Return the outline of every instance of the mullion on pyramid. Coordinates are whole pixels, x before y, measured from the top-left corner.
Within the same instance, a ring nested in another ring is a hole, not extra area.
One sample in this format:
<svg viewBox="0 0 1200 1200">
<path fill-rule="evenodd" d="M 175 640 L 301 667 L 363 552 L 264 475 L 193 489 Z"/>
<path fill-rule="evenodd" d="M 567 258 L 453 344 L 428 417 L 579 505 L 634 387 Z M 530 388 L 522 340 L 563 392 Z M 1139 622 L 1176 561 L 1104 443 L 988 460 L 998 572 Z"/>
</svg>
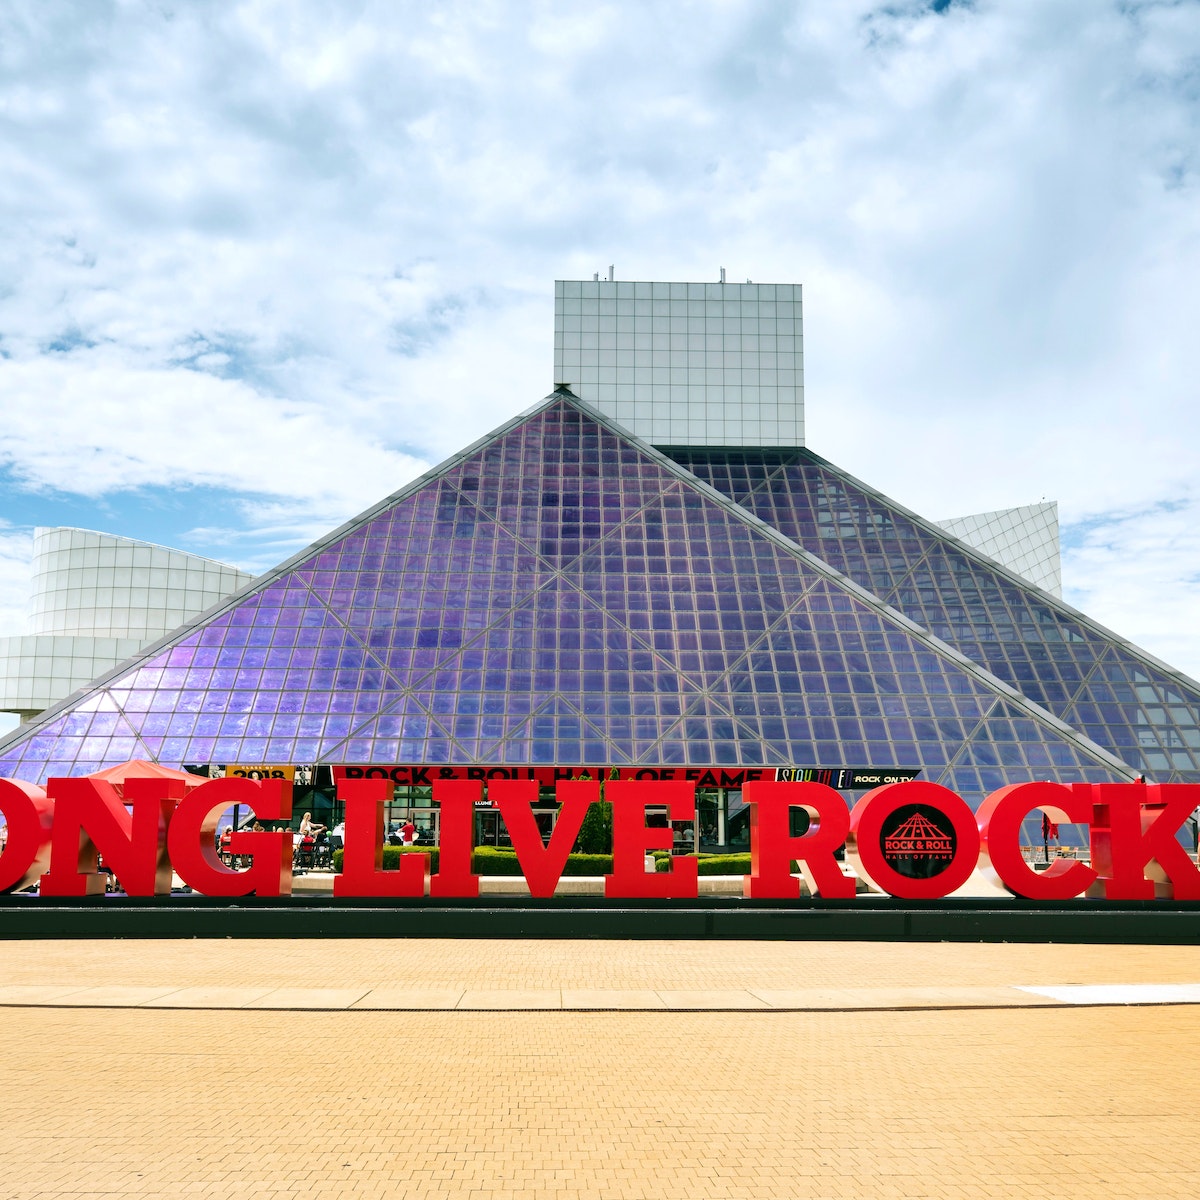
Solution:
<svg viewBox="0 0 1200 1200">
<path fill-rule="evenodd" d="M 618 549 L 630 531 L 636 530 L 648 514 L 667 504 L 675 497 L 687 494 L 685 484 L 671 477 L 661 489 L 651 488 L 648 495 L 644 491 L 636 496 L 630 506 L 622 510 L 618 519 L 614 519 L 603 531 L 601 536 L 592 541 L 580 554 L 571 558 L 563 557 L 560 563 L 560 569 L 566 576 L 575 576 L 585 564 L 603 558 L 606 546 Z"/>
<path fill-rule="evenodd" d="M 966 560 L 953 548 L 934 547 L 890 602 L 969 656 L 989 664 L 998 676 L 1028 692 L 1035 687 L 1030 697 L 1061 712 L 1074 685 L 1107 647 L 1101 639 L 1086 636 L 1045 606 L 1038 608 L 1021 595 L 1018 587 L 991 573 L 972 573 Z M 953 607 L 947 607 L 947 597 L 953 598 Z"/>
<path fill-rule="evenodd" d="M 781 528 L 824 559 L 844 570 L 856 566 L 862 575 L 847 571 L 888 603 L 891 591 L 929 549 L 916 524 L 894 513 L 871 505 L 865 495 L 828 473 L 818 473 L 807 459 L 803 457 L 779 473 L 768 492 L 773 515 Z"/>
<path fill-rule="evenodd" d="M 740 718 L 734 718 L 735 729 L 738 734 L 736 744 L 737 756 L 727 761 L 721 757 L 721 747 L 715 749 L 714 765 L 723 766 L 763 766 L 775 761 L 770 747 L 752 723 Z"/>
<path fill-rule="evenodd" d="M 623 521 L 631 507 L 639 507 L 674 481 L 673 475 L 570 403 L 561 400 L 544 411 L 536 424 L 526 423 L 491 444 L 460 474 L 459 486 L 471 492 L 480 508 L 556 568 L 574 560 Z"/>
<path fill-rule="evenodd" d="M 151 752 L 121 712 L 115 700 L 104 690 L 97 690 L 26 740 L 19 758 L 8 760 L 3 774 L 11 777 L 42 780 L 54 776 L 93 771 L 105 766 L 137 757 L 150 757 Z"/>
<path fill-rule="evenodd" d="M 740 504 L 752 493 L 762 491 L 784 467 L 796 461 L 796 451 L 746 448 L 668 447 L 664 452 L 698 478 Z"/>
<path fill-rule="evenodd" d="M 963 736 L 965 720 L 972 723 L 994 701 L 994 694 L 927 650 L 906 647 L 913 670 L 904 676 L 895 671 L 896 687 L 881 691 L 882 670 L 870 671 L 868 655 L 881 656 L 891 647 L 905 648 L 906 636 L 826 581 L 819 582 L 768 635 L 764 643 L 708 688 L 708 696 L 721 697 L 739 722 L 784 765 L 834 766 L 851 765 L 942 767 L 946 756 L 938 748 L 947 737 Z M 779 674 L 799 676 L 799 693 L 789 698 L 789 712 L 770 711 L 779 708 Z M 892 736 L 887 722 L 902 716 L 914 730 L 911 740 Z M 769 703 L 765 712 L 752 702 L 761 693 Z"/>
<path fill-rule="evenodd" d="M 475 761 L 523 764 L 541 762 L 572 765 L 584 763 L 582 744 L 583 719 L 576 709 L 566 703 L 560 695 L 550 695 L 538 703 L 531 702 L 522 717 L 508 726 L 497 740 L 483 747 L 482 752 L 476 755 Z M 566 740 L 574 745 L 558 746 L 560 719 L 564 713 L 574 722 L 575 730 Z"/>
<path fill-rule="evenodd" d="M 741 766 L 782 765 L 790 760 L 776 755 L 772 748 L 752 723 L 736 717 L 714 698 L 706 695 L 692 704 L 685 715 L 657 741 L 651 752 L 664 763 L 697 766 Z"/>
<path fill-rule="evenodd" d="M 1096 723 L 1124 748 L 1124 757 L 1150 778 L 1161 780 L 1178 773 L 1180 781 L 1197 781 L 1191 777 L 1200 775 L 1200 698 L 1194 699 L 1172 679 L 1115 645 L 1078 691 L 1068 712 L 1076 720 Z"/>
<path fill-rule="evenodd" d="M 866 586 L 928 630 L 1065 721 L 1070 721 L 1075 695 L 1107 647 L 1123 644 L 1050 596 L 965 547 L 945 532 L 914 517 L 805 449 L 798 464 L 776 474 L 769 488 L 745 494 L 742 502 L 750 511 Z M 1114 737 L 1116 727 L 1107 724 L 1087 725 L 1081 731 L 1119 757 L 1147 715 L 1135 705 L 1121 721 L 1124 737 Z M 1200 688 L 1180 676 L 1170 677 L 1192 702 L 1200 700 Z M 886 543 L 904 552 L 884 552 L 883 543 L 866 537 L 873 525 L 889 533 Z M 1134 650 L 1127 651 L 1145 667 L 1154 667 Z M 870 567 L 863 567 L 863 546 L 867 546 Z M 912 551 L 919 546 L 923 564 Z"/>
<path fill-rule="evenodd" d="M 349 579 L 338 568 L 338 546 L 323 553 L 320 573 L 312 586 L 330 603 L 346 613 L 348 624 L 385 664 L 399 686 L 419 686 L 419 680 L 478 637 L 496 609 L 510 609 L 529 589 L 529 580 L 548 567 L 454 487 L 453 477 L 437 479 L 429 488 L 376 518 L 367 536 L 365 557 L 356 546 L 349 549 L 363 564 Z M 464 470 L 461 464 L 451 476 Z"/>
<path fill-rule="evenodd" d="M 628 753 L 615 746 L 606 733 L 598 726 L 580 709 L 576 709 L 581 719 L 584 741 L 584 753 L 580 763 L 587 765 L 597 765 L 622 766 L 631 764 L 633 760 Z"/>
<path fill-rule="evenodd" d="M 363 659 L 361 670 L 364 675 L 370 674 L 369 686 L 374 690 L 383 690 L 390 684 L 392 688 L 398 688 L 403 686 L 382 655 L 333 608 L 309 588 L 313 598 L 323 605 L 329 618 L 342 628 L 350 643 L 358 646 L 362 653 Z M 359 687 L 364 686 L 360 679 Z"/>
<path fill-rule="evenodd" d="M 677 694 L 695 687 L 678 678 L 675 668 L 643 644 L 565 578 L 552 579 L 490 628 L 484 640 L 464 651 L 463 662 L 449 661 L 427 680 L 436 694 L 452 698 L 457 710 L 446 718 L 469 759 L 478 761 L 498 751 L 535 710 L 528 698 L 561 695 L 594 724 L 603 715 L 615 729 L 608 746 L 614 761 L 628 761 L 631 749 L 625 732 L 638 720 L 676 715 L 680 709 Z M 606 698 L 605 713 L 597 710 L 596 699 Z"/>
<path fill-rule="evenodd" d="M 741 655 L 810 583 L 799 563 L 757 539 L 753 530 L 736 521 L 699 494 L 685 487 L 665 493 L 620 530 L 579 562 L 579 587 L 615 618 L 653 647 L 657 653 L 703 685 L 728 668 L 730 657 Z"/>
<path fill-rule="evenodd" d="M 757 650 L 769 639 L 772 629 L 785 624 L 793 608 L 801 604 L 808 591 L 818 583 L 816 579 L 809 581 L 804 593 L 793 601 L 792 607 L 780 614 L 773 625 L 764 630 L 760 638 L 741 655 L 728 665 L 722 675 L 713 680 L 708 681 L 703 698 L 711 702 L 712 695 L 720 689 L 723 681 L 740 665 L 752 661 Z M 669 741 L 672 730 L 667 730 L 653 746 L 641 748 L 644 756 L 661 751 L 663 743 Z M 681 723 L 686 729 L 688 716 L 694 715 L 691 708 Z M 705 734 L 697 728 L 695 735 L 697 739 L 705 738 Z M 722 715 L 733 716 L 732 705 L 730 710 L 723 711 Z M 714 738 L 708 737 L 707 742 L 712 743 Z M 798 687 L 798 674 L 795 681 Z"/>
<path fill-rule="evenodd" d="M 612 741 L 610 736 L 601 730 L 563 696 L 555 696 L 548 699 L 498 742 L 486 748 L 479 761 L 513 763 L 552 763 L 565 766 L 581 765 L 595 767 L 629 765 L 633 760 Z"/>
<path fill-rule="evenodd" d="M 561 696 L 554 696 L 547 705 L 532 716 L 527 727 L 531 740 L 532 762 L 576 763 L 585 764 L 591 761 L 585 749 L 584 722 L 582 715 Z M 606 756 L 598 765 L 607 765 Z"/>
<path fill-rule="evenodd" d="M 552 683 L 550 672 L 537 679 L 537 611 L 554 608 L 554 602 L 545 597 L 557 595 L 558 580 L 537 578 L 535 588 L 516 604 L 493 616 L 492 622 L 455 656 L 448 659 L 417 681 L 441 706 L 453 706 L 441 714 L 468 761 L 479 761 L 479 740 L 500 741 L 506 734 L 506 720 L 523 725 L 535 707 L 530 698 L 544 695 L 548 689 L 537 685 Z"/>
<path fill-rule="evenodd" d="M 1007 707 L 1001 699 L 997 699 L 994 703 L 986 707 L 979 715 L 978 719 L 970 729 L 968 734 L 959 740 L 954 751 L 948 756 L 938 777 L 943 778 L 952 776 L 956 766 L 962 765 L 970 740 L 986 732 L 988 719 L 997 714 L 1007 714 Z M 974 764 L 968 762 L 964 765 L 968 768 Z"/>
<path fill-rule="evenodd" d="M 536 761 L 533 755 L 531 724 L 535 716 L 550 709 L 554 698 L 548 697 L 536 703 L 530 698 L 527 711 L 519 714 L 506 714 L 510 719 L 505 726 L 503 734 L 490 743 L 485 743 L 480 754 L 473 756 L 473 761 L 481 762 L 526 765 Z M 468 760 L 472 760 L 472 756 L 468 755 Z"/>
<path fill-rule="evenodd" d="M 555 542 L 554 523 L 543 517 L 538 529 L 538 552 L 530 546 L 530 538 L 534 530 L 529 521 L 511 520 L 511 535 L 532 554 L 536 552 L 549 569 L 576 575 L 581 557 L 592 555 L 604 545 L 618 545 L 625 530 L 667 493 L 678 494 L 681 489 L 677 479 L 654 463 L 638 463 L 640 474 L 627 474 L 609 480 L 600 474 L 588 482 L 597 501 L 603 501 L 603 520 L 586 528 L 588 535 L 578 546 L 569 538 L 564 542 Z M 515 472 L 523 486 L 536 492 L 548 482 L 527 469 Z M 619 462 L 627 472 L 637 453 L 626 444 L 619 457 Z M 555 504 L 542 504 L 558 513 L 559 492 L 542 490 L 543 501 L 553 496 Z M 471 466 L 466 466 L 467 478 L 458 482 L 460 489 L 467 482 L 480 483 L 470 477 Z M 553 477 L 549 482 L 555 488 L 561 481 Z M 619 497 L 624 503 L 617 505 L 614 501 Z M 505 515 L 501 511 L 498 521 Z"/>
<path fill-rule="evenodd" d="M 436 727 L 444 731 L 449 743 L 454 746 L 458 761 L 475 762 L 479 760 L 472 737 L 480 727 L 481 720 L 485 723 L 496 714 L 497 705 L 488 706 L 486 694 L 448 689 L 435 688 L 421 692 L 414 692 L 414 698 L 430 715 L 430 719 Z M 506 697 L 507 715 L 520 714 L 525 717 L 534 705 L 531 697 L 528 705 L 522 704 L 522 697 Z"/>
<path fill-rule="evenodd" d="M 584 596 L 585 607 L 600 613 L 604 622 L 603 647 L 612 669 L 607 675 L 605 688 L 589 686 L 587 678 L 578 706 L 585 718 L 594 725 L 601 721 L 609 732 L 610 743 L 624 758 L 632 758 L 636 739 L 645 737 L 647 730 L 660 730 L 680 715 L 689 695 L 698 694 L 697 684 L 643 643 L 617 619 Z"/>
<path fill-rule="evenodd" d="M 458 747 L 448 731 L 445 718 L 434 714 L 434 699 L 433 694 L 413 692 L 403 698 L 404 710 L 403 715 L 395 714 L 400 719 L 399 732 L 398 760 L 419 763 L 444 763 L 464 760 Z"/>
<path fill-rule="evenodd" d="M 382 666 L 304 584 L 286 575 L 233 612 L 222 615 L 169 650 L 110 683 L 110 689 L 148 744 L 161 753 L 166 745 L 184 762 L 260 761 L 269 756 L 285 761 L 312 761 L 326 741 L 386 694 L 390 681 Z M 269 667 L 273 652 L 284 651 L 289 667 Z"/>
<path fill-rule="evenodd" d="M 979 724 L 935 781 L 958 792 L 974 804 L 984 796 L 1006 785 L 1051 776 L 1061 782 L 1112 782 L 1113 774 L 1110 768 L 1084 750 L 1057 736 L 1053 729 L 1003 700 Z"/>
<path fill-rule="evenodd" d="M 901 605 L 897 603 L 897 598 L 921 570 L 927 569 L 930 549 L 911 558 L 893 550 L 881 549 L 875 554 L 864 548 L 850 548 L 843 542 L 839 547 L 839 560 L 845 564 L 846 573 L 852 578 L 869 581 L 870 589 L 886 603 L 903 611 Z M 876 561 L 880 557 L 887 564 L 881 568 Z"/>
<path fill-rule="evenodd" d="M 779 627 L 786 625 L 790 616 L 795 609 L 803 605 L 805 598 L 812 589 L 818 585 L 818 580 L 811 580 L 803 592 L 794 599 L 791 605 L 777 616 L 773 624 L 764 629 L 755 641 L 740 655 L 728 662 L 723 672 L 715 678 L 705 680 L 707 694 L 717 694 L 733 672 L 747 664 L 753 665 L 756 652 L 769 641 L 772 631 Z"/>
<path fill-rule="evenodd" d="M 341 740 L 323 749 L 320 757 L 325 760 L 364 763 L 397 762 L 420 763 L 442 763 L 461 760 L 461 752 L 445 728 L 430 712 L 430 697 L 406 692 L 399 696 L 383 711 L 357 725 Z"/>
<path fill-rule="evenodd" d="M 678 482 L 633 510 L 584 556 L 564 568 L 562 578 L 572 583 L 610 622 L 626 632 L 633 642 L 651 654 L 655 662 L 684 671 L 695 671 L 698 661 L 688 661 L 688 654 L 699 651 L 698 622 L 695 618 L 696 606 L 688 603 L 696 588 L 695 581 L 681 572 L 650 574 L 630 568 L 629 555 L 631 547 L 645 567 L 644 539 L 638 535 L 644 522 L 652 517 L 659 503 L 675 500 L 684 494 Z M 665 640 L 660 631 L 667 627 L 685 630 L 675 641 L 682 651 L 672 655 L 661 647 Z M 616 575 L 605 574 L 605 566 L 615 569 Z M 615 597 L 621 613 L 613 611 Z M 664 610 L 672 612 L 669 621 Z"/>
<path fill-rule="evenodd" d="M 469 669 L 480 670 L 483 663 L 471 663 L 472 659 L 478 657 L 480 648 L 485 645 L 490 630 L 504 625 L 512 611 L 520 607 L 519 602 L 506 609 L 494 614 L 489 625 L 475 633 L 468 641 L 464 642 L 460 658 Z M 613 519 L 601 538 L 597 539 L 597 544 L 620 537 L 622 529 L 637 518 L 644 508 L 653 503 L 653 498 L 647 502 L 639 494 L 634 501 L 637 506 L 631 513 L 623 511 Z M 533 584 L 527 585 L 528 592 L 535 592 L 556 577 L 575 576 L 577 563 L 569 563 L 566 567 L 552 575 L 541 574 L 531 576 Z M 439 668 L 430 668 L 425 674 L 416 676 L 412 685 L 419 686 L 437 677 L 439 669 L 452 667 L 456 664 L 450 655 L 440 661 Z M 654 653 L 651 639 L 626 626 L 630 637 L 648 651 Z M 672 484 L 673 488 L 678 489 L 678 484 Z M 621 623 L 608 614 L 617 624 Z"/>
<path fill-rule="evenodd" d="M 379 730 L 385 721 L 402 711 L 408 693 L 400 693 L 375 712 L 352 723 L 348 731 L 340 737 L 335 735 L 335 739 L 319 746 L 314 757 L 318 759 L 336 758 L 339 752 L 357 738 L 369 736 L 364 731 Z M 353 761 L 363 757 L 359 752 L 348 755 Z M 366 755 L 370 759 L 374 759 L 375 755 Z"/>
<path fill-rule="evenodd" d="M 737 725 L 729 709 L 705 693 L 692 698 L 678 720 L 671 722 L 655 737 L 644 737 L 634 743 L 636 761 L 653 761 L 668 765 L 720 765 L 715 755 L 725 752 L 723 748 L 736 740 Z"/>
</svg>

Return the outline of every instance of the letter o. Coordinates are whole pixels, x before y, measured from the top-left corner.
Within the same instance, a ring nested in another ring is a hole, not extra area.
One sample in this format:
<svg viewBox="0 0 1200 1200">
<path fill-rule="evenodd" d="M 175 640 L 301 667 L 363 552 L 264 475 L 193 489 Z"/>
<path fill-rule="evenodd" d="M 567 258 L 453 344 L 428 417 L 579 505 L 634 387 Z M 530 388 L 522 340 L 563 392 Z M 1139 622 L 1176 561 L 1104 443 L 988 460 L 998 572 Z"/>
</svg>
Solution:
<svg viewBox="0 0 1200 1200">
<path fill-rule="evenodd" d="M 864 874 L 890 895 L 905 899 L 939 899 L 953 892 L 968 880 L 978 861 L 980 837 L 973 813 L 962 798 L 950 790 L 932 782 L 914 780 L 884 785 L 869 792 L 857 802 L 850 814 L 850 829 L 845 852 L 857 870 Z M 918 803 L 936 810 L 952 824 L 956 842 L 954 856 L 943 872 L 929 878 L 913 878 L 900 874 L 886 862 L 880 843 L 884 823 L 897 809 Z"/>
<path fill-rule="evenodd" d="M 0 855 L 0 893 L 21 890 L 34 884 L 49 869 L 53 803 L 42 788 L 21 780 L 0 778 L 0 810 L 5 818 L 8 832 L 6 844 Z"/>
</svg>

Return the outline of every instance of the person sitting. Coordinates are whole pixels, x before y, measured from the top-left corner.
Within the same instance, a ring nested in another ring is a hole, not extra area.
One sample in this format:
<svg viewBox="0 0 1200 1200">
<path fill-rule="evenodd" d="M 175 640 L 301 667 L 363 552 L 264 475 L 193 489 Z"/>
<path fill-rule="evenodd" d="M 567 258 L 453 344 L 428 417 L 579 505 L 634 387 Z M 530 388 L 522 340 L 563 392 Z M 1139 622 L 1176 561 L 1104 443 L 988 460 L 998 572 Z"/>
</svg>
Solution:
<svg viewBox="0 0 1200 1200">
<path fill-rule="evenodd" d="M 330 835 L 326 828 L 322 828 L 316 833 L 313 846 L 313 866 L 317 869 L 328 869 L 332 863 L 332 852 L 330 842 Z"/>
<path fill-rule="evenodd" d="M 307 868 L 312 866 L 315 843 L 317 834 L 326 830 L 327 826 L 313 822 L 311 812 L 305 812 L 301 820 L 299 828 L 294 837 L 294 850 L 293 863 L 294 867 Z"/>
</svg>

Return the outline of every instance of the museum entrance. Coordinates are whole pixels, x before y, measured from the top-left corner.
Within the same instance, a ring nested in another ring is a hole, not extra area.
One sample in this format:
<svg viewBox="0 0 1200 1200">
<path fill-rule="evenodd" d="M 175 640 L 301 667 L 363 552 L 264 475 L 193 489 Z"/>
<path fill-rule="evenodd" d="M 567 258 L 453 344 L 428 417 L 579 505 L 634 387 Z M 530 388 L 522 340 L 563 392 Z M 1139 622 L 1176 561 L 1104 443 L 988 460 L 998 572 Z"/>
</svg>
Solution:
<svg viewBox="0 0 1200 1200">
<path fill-rule="evenodd" d="M 511 848 L 511 840 L 506 826 L 498 809 L 479 807 L 476 811 L 476 846 Z M 548 842 L 556 822 L 558 813 L 557 808 L 533 809 L 535 819 L 544 844 Z"/>
</svg>

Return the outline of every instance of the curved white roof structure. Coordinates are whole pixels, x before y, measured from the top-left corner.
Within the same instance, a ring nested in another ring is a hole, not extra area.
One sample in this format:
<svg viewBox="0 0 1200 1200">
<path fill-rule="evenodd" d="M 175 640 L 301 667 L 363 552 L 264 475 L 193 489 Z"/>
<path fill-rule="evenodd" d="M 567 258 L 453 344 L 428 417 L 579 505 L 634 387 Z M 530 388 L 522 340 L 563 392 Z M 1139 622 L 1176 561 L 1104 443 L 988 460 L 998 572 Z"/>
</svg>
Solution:
<svg viewBox="0 0 1200 1200">
<path fill-rule="evenodd" d="M 33 587 L 28 634 L 0 639 L 0 711 L 15 712 L 27 720 L 249 583 L 254 577 L 231 566 L 174 549 L 91 530 L 63 527 L 34 530 Z"/>
</svg>

